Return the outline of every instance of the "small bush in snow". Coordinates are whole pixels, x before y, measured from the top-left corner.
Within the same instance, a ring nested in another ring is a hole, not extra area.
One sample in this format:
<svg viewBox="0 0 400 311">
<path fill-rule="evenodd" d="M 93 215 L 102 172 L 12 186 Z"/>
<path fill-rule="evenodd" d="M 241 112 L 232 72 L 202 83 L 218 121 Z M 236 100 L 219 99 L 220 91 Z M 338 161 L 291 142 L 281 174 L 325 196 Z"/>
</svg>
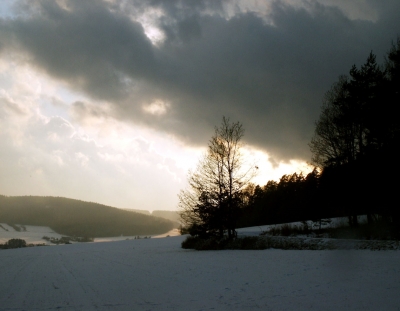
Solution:
<svg viewBox="0 0 400 311">
<path fill-rule="evenodd" d="M 217 250 L 230 249 L 253 250 L 267 249 L 269 246 L 267 242 L 268 240 L 262 237 L 242 237 L 234 239 L 222 238 L 222 239 L 214 237 L 204 238 L 188 236 L 182 243 L 182 248 L 188 249 L 203 250 Z"/>
<path fill-rule="evenodd" d="M 19 248 L 26 247 L 27 245 L 25 240 L 19 239 L 9 239 L 5 244 L 1 246 L 1 248 L 8 249 Z"/>
</svg>

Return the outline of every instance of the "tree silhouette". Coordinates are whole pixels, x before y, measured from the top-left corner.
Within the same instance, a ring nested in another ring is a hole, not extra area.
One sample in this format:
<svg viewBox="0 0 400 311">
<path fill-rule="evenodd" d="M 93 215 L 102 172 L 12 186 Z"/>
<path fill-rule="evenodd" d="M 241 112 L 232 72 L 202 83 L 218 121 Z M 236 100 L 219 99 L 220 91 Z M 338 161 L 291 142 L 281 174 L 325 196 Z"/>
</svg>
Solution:
<svg viewBox="0 0 400 311">
<path fill-rule="evenodd" d="M 385 115 L 387 111 L 383 102 L 383 97 L 386 83 L 385 72 L 377 65 L 375 55 L 370 53 L 365 64 L 359 69 L 354 65 L 350 71 L 350 77 L 342 76 L 325 95 L 320 118 L 316 123 L 315 133 L 309 145 L 313 155 L 312 163 L 322 168 L 333 165 L 340 165 L 352 162 L 372 151 L 381 148 L 385 138 Z"/>
<path fill-rule="evenodd" d="M 350 224 L 357 226 L 357 214 L 365 212 L 372 223 L 372 213 L 377 213 L 390 218 L 395 222 L 400 222 L 400 211 L 388 202 L 395 200 L 395 194 L 398 183 L 394 179 L 400 172 L 400 168 L 396 157 L 398 146 L 400 142 L 400 122 L 398 116 L 400 112 L 400 39 L 393 45 L 387 55 L 385 66 L 378 66 L 375 55 L 371 52 L 366 61 L 360 68 L 353 66 L 350 71 L 348 76 L 341 76 L 325 96 L 320 117 L 316 124 L 315 132 L 310 144 L 312 155 L 312 163 L 323 169 L 321 181 L 321 195 L 325 198 L 330 197 L 333 204 L 340 205 L 346 208 Z"/>
<path fill-rule="evenodd" d="M 352 146 L 350 137 L 352 133 L 351 128 L 346 125 L 341 119 L 342 112 L 340 108 L 340 103 L 345 101 L 347 97 L 347 90 L 346 86 L 348 82 L 348 78 L 344 76 L 340 76 L 339 79 L 325 95 L 319 120 L 316 123 L 315 133 L 309 145 L 312 153 L 312 163 L 321 168 L 335 164 L 335 165 L 339 165 L 353 157 Z"/>
<path fill-rule="evenodd" d="M 188 180 L 189 182 L 189 188 L 180 192 L 179 197 L 179 201 L 180 215 L 183 222 L 186 227 L 191 228 L 191 234 L 196 235 L 217 235 L 221 238 L 226 230 L 230 239 L 236 236 L 236 230 L 237 220 L 242 199 L 242 191 L 250 182 L 255 173 L 256 168 L 254 166 L 246 168 L 240 151 L 242 147 L 241 140 L 244 134 L 244 130 L 242 124 L 238 122 L 233 123 L 227 118 L 223 117 L 220 127 L 215 127 L 215 133 L 209 142 L 207 152 L 200 161 L 195 172 L 189 172 Z"/>
</svg>

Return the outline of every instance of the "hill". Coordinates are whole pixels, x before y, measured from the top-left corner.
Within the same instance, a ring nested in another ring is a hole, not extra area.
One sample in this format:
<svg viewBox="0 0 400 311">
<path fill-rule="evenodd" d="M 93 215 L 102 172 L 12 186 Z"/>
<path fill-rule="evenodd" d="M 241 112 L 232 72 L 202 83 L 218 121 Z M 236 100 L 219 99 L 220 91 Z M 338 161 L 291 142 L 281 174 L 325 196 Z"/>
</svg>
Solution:
<svg viewBox="0 0 400 311">
<path fill-rule="evenodd" d="M 147 215 L 151 215 L 150 211 L 146 210 L 135 209 L 131 209 L 125 208 L 127 209 L 122 209 L 130 212 L 134 212 L 143 214 Z"/>
<path fill-rule="evenodd" d="M 159 210 L 155 210 L 150 214 L 156 217 L 161 217 L 178 223 L 180 222 L 180 218 L 179 215 L 177 211 Z"/>
<path fill-rule="evenodd" d="M 170 220 L 143 214 L 119 209 L 101 204 L 59 197 L 23 196 L 8 197 L 6 196 L 0 196 L 0 223 L 17 224 L 40 226 L 48 226 L 58 233 L 63 235 L 74 236 L 103 237 L 125 235 L 123 236 L 161 234 L 173 229 L 177 225 Z"/>
<path fill-rule="evenodd" d="M 131 209 L 123 209 L 125 210 L 133 212 L 141 213 L 142 214 L 151 215 L 157 217 L 165 218 L 177 223 L 177 226 L 180 222 L 180 217 L 177 211 L 161 210 L 155 210 L 151 212 L 147 210 Z"/>
<path fill-rule="evenodd" d="M 161 210 L 155 210 L 151 212 L 147 210 L 131 209 L 123 209 L 125 210 L 133 212 L 141 213 L 143 214 L 150 215 L 163 218 L 168 219 L 177 223 L 178 225 L 180 222 L 180 217 L 177 211 Z"/>
</svg>

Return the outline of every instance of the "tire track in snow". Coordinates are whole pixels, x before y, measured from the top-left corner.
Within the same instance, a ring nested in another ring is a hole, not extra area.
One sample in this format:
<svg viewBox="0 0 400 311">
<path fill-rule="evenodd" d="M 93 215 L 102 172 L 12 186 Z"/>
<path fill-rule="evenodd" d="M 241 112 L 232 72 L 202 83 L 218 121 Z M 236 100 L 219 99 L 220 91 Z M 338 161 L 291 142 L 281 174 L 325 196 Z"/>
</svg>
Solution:
<svg viewBox="0 0 400 311">
<path fill-rule="evenodd" d="M 70 303 L 75 301 L 77 294 L 82 291 L 78 288 L 78 283 L 67 277 L 63 257 L 59 252 L 55 252 L 61 246 L 55 246 L 46 254 L 42 253 L 39 248 L 30 250 L 33 252 L 27 256 L 27 252 L 21 252 L 19 256 L 14 256 L 13 262 L 9 262 L 7 269 L 7 273 L 2 276 L 0 295 L 0 310 L 45 310 L 52 307 L 57 300 L 57 309 L 68 310 L 81 310 L 85 307 L 81 302 L 72 307 Z M 89 301 L 88 306 L 92 306 L 93 301 Z"/>
<path fill-rule="evenodd" d="M 21 286 L 25 286 L 27 284 L 20 284 L 20 280 L 25 278 L 25 276 L 29 274 L 32 269 L 32 265 L 34 264 L 35 257 L 30 254 L 28 254 L 20 249 L 15 249 L 13 250 L 7 250 L 1 252 L 9 252 L 10 257 L 2 256 L 1 258 L 2 266 L 2 270 L 0 288 L 0 306 L 6 305 L 7 303 L 16 299 L 23 299 L 20 294 Z"/>
</svg>

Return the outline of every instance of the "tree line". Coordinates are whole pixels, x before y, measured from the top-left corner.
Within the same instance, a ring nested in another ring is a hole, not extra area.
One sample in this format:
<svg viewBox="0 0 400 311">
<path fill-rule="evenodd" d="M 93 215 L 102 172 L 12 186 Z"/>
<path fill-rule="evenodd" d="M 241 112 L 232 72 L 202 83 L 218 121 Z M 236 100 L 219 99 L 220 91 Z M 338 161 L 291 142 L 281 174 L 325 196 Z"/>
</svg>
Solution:
<svg viewBox="0 0 400 311">
<path fill-rule="evenodd" d="M 180 197 L 181 218 L 186 229 L 193 235 L 222 235 L 226 231 L 229 237 L 234 237 L 236 228 L 241 227 L 346 216 L 351 226 L 358 226 L 357 215 L 366 215 L 371 223 L 379 218 L 400 231 L 400 208 L 396 202 L 400 164 L 397 159 L 397 150 L 400 140 L 400 38 L 389 50 L 382 66 L 376 62 L 376 56 L 371 52 L 366 61 L 359 69 L 354 64 L 347 75 L 341 75 L 324 97 L 320 116 L 315 125 L 315 131 L 309 146 L 312 154 L 311 163 L 315 166 L 314 170 L 305 176 L 297 173 L 282 176 L 278 182 L 270 180 L 265 186 L 256 186 L 250 182 L 256 167 L 244 167 L 240 152 L 240 140 L 243 136 L 244 130 L 240 123 L 231 123 L 228 119 L 224 118 L 221 126 L 215 128 L 215 134 L 209 143 L 207 152 L 195 171 L 189 173 L 189 188 L 181 192 Z"/>
</svg>

